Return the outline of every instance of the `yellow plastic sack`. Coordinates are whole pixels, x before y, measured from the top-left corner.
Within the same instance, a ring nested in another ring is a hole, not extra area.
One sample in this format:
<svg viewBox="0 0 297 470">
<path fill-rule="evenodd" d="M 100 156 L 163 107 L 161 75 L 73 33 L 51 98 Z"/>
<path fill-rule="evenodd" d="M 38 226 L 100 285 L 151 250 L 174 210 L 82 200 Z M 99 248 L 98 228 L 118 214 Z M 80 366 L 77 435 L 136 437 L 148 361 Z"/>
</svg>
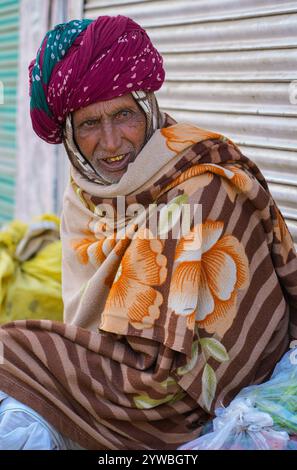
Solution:
<svg viewBox="0 0 297 470">
<path fill-rule="evenodd" d="M 21 319 L 49 319 L 62 321 L 63 313 L 63 305 L 61 291 L 61 243 L 59 239 L 59 220 L 55 215 L 45 214 L 34 219 L 31 224 L 25 224 L 19 221 L 14 221 L 0 231 L 0 323 Z"/>
</svg>

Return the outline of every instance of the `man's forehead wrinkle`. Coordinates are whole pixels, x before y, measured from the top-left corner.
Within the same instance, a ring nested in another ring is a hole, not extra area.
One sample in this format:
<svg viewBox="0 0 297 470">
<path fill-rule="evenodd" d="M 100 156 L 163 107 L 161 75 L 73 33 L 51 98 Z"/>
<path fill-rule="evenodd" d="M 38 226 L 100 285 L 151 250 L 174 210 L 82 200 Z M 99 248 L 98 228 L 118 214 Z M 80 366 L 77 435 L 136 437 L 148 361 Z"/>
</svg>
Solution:
<svg viewBox="0 0 297 470">
<path fill-rule="evenodd" d="M 136 102 L 135 104 L 130 100 L 126 100 L 125 102 L 113 104 L 114 103 L 107 103 L 98 110 L 98 106 L 93 108 L 94 109 L 90 110 L 85 109 L 83 110 L 81 109 L 79 114 L 77 115 L 81 119 L 91 119 L 103 117 L 101 116 L 105 114 L 107 115 L 111 115 L 115 113 L 128 107 L 128 108 L 137 107 Z"/>
<path fill-rule="evenodd" d="M 108 111 L 104 110 L 100 112 L 91 112 L 84 114 L 86 115 L 81 116 L 81 118 L 86 119 L 96 119 L 100 118 L 104 115 L 106 115 L 110 116 L 116 112 L 120 111 L 128 107 L 129 106 L 122 105 L 124 106 L 118 106 Z"/>
</svg>

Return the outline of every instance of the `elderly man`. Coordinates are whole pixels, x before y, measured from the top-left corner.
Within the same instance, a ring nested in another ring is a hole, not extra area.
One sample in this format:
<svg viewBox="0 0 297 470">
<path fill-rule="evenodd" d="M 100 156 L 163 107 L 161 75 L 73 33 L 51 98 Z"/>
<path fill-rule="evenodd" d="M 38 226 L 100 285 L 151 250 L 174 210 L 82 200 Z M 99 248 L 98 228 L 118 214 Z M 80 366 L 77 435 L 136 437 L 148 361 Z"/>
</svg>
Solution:
<svg viewBox="0 0 297 470">
<path fill-rule="evenodd" d="M 20 321 L 4 325 L 0 330 L 0 339 L 3 345 L 3 359 L 0 369 L 1 406 L 0 439 L 9 448 L 51 448 L 122 449 L 173 449 L 197 437 L 217 406 L 226 405 L 245 386 L 265 380 L 297 334 L 297 260 L 291 237 L 259 169 L 227 137 L 184 123 L 178 123 L 159 110 L 154 92 L 160 88 L 164 79 L 162 60 L 143 29 L 129 18 L 118 16 L 71 22 L 59 25 L 45 36 L 36 58 L 30 65 L 31 91 L 31 116 L 34 130 L 43 139 L 52 144 L 63 142 L 71 163 L 71 177 L 65 193 L 62 218 L 64 323 L 45 321 Z M 187 230 L 173 231 L 187 208 L 192 213 Z M 15 405 L 14 412 L 7 409 L 9 400 Z"/>
</svg>

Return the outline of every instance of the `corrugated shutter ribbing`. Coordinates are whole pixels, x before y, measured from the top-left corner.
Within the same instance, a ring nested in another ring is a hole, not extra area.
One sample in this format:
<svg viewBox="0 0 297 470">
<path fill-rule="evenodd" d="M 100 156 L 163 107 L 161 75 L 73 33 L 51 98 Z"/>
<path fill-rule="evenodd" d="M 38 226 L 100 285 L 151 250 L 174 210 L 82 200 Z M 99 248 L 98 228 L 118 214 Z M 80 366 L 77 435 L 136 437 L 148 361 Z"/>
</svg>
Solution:
<svg viewBox="0 0 297 470">
<path fill-rule="evenodd" d="M 130 16 L 146 28 L 152 40 L 165 59 L 166 82 L 158 94 L 161 107 L 177 119 L 195 123 L 199 126 L 224 133 L 240 145 L 243 152 L 257 163 L 267 178 L 271 190 L 297 243 L 297 106 L 289 102 L 289 84 L 297 78 L 297 1 L 257 0 L 165 0 L 151 1 L 85 0 L 84 16 L 91 18 L 106 14 L 112 15 L 121 14 Z"/>
<path fill-rule="evenodd" d="M 11 220 L 14 214 L 16 157 L 16 118 L 17 94 L 18 45 L 19 35 L 18 29 L 19 27 L 19 0 L 14 0 L 6 1 L 0 0 L 0 79 L 3 85 L 4 97 L 4 101 L 0 106 L 0 225 L 4 222 Z"/>
</svg>

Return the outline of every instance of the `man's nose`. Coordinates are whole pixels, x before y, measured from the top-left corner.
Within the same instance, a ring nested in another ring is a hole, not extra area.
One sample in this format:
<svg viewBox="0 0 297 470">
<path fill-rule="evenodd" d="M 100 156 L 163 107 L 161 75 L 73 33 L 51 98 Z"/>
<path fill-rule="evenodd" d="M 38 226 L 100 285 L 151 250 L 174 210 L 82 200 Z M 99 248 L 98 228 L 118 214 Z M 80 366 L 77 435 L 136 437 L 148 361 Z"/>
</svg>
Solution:
<svg viewBox="0 0 297 470">
<path fill-rule="evenodd" d="M 121 134 L 119 129 L 115 126 L 111 124 L 103 124 L 101 128 L 100 136 L 100 140 L 99 144 L 103 151 L 113 154 L 109 156 L 113 156 L 118 149 L 120 148 L 122 139 L 121 138 Z"/>
</svg>

